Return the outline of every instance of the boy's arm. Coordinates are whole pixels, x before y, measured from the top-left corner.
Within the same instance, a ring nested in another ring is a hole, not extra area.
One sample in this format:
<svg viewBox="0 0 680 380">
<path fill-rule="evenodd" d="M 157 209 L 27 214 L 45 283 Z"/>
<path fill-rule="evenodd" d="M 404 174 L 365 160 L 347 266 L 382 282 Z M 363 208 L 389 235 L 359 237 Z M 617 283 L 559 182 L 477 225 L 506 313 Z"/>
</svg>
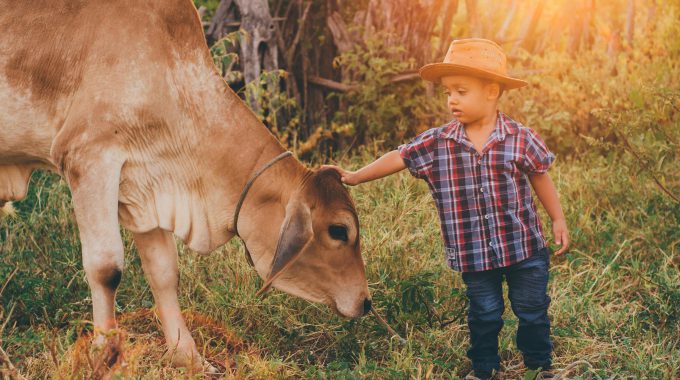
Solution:
<svg viewBox="0 0 680 380">
<path fill-rule="evenodd" d="M 556 244 L 563 246 L 554 255 L 560 255 L 566 251 L 569 245 L 569 236 L 565 217 L 562 210 L 555 187 L 550 177 L 546 172 L 539 174 L 533 174 L 529 175 L 530 182 L 540 201 L 543 205 L 552 220 L 552 226 Z"/>
<path fill-rule="evenodd" d="M 356 171 L 347 171 L 335 165 L 323 165 L 322 168 L 331 168 L 337 170 L 341 175 L 342 182 L 348 185 L 357 185 L 361 183 L 370 181 L 381 178 L 399 171 L 405 169 L 406 166 L 398 150 L 393 150 L 366 166 Z"/>
</svg>

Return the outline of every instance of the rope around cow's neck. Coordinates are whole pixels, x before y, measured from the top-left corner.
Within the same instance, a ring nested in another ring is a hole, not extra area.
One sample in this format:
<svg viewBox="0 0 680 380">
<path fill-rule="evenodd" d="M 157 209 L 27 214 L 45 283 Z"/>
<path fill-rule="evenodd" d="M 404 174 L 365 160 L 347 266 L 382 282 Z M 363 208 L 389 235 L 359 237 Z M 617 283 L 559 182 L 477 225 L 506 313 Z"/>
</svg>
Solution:
<svg viewBox="0 0 680 380">
<path fill-rule="evenodd" d="M 272 159 L 255 172 L 250 178 L 247 182 L 242 191 L 235 209 L 233 221 L 233 228 L 236 235 L 240 237 L 237 225 L 240 212 L 245 199 L 255 180 L 265 171 L 279 161 L 289 156 L 292 156 L 292 152 L 288 151 L 285 151 Z"/>
</svg>

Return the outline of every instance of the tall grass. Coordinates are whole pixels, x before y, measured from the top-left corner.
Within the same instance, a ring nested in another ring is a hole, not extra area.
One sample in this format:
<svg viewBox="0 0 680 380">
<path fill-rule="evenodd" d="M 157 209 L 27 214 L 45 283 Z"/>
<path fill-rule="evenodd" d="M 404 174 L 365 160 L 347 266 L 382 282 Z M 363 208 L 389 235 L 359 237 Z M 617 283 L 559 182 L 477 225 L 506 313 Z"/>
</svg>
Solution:
<svg viewBox="0 0 680 380">
<path fill-rule="evenodd" d="M 408 342 L 401 346 L 371 317 L 348 321 L 336 317 L 328 309 L 276 292 L 262 301 L 253 295 L 261 282 L 248 265 L 236 240 L 208 256 L 200 256 L 180 247 L 180 301 L 197 342 L 208 359 L 229 369 L 238 378 L 460 378 L 471 369 L 464 353 L 468 343 L 463 282 L 460 276 L 445 267 L 437 216 L 425 184 L 403 173 L 351 189 L 360 214 L 362 247 L 370 286 L 377 310 Z M 614 376 L 655 379 L 674 379 L 680 372 L 680 287 L 678 254 L 680 207 L 651 183 L 631 191 L 632 178 L 625 167 L 591 159 L 556 163 L 551 173 L 559 190 L 572 235 L 572 252 L 552 261 L 549 291 L 553 301 L 550 309 L 555 347 L 555 367 L 570 368 L 570 378 L 608 378 Z M 34 174 L 28 199 L 16 204 L 18 216 L 0 221 L 1 344 L 16 367 L 28 378 L 79 378 L 91 373 L 97 357 L 83 342 L 92 325 L 89 293 L 80 261 L 80 249 L 68 192 L 62 181 L 52 175 Z M 125 367 L 116 369 L 123 376 L 146 378 L 192 377 L 169 366 L 164 356 L 163 341 L 148 284 L 144 280 L 138 256 L 126 232 L 126 267 L 116 304 L 124 336 Z M 508 377 L 522 377 L 521 357 L 513 341 L 518 320 L 507 309 L 499 346 Z M 370 161 L 379 153 L 366 150 L 340 163 L 355 168 Z M 550 231 L 548 218 L 541 209 L 546 231 Z"/>
</svg>

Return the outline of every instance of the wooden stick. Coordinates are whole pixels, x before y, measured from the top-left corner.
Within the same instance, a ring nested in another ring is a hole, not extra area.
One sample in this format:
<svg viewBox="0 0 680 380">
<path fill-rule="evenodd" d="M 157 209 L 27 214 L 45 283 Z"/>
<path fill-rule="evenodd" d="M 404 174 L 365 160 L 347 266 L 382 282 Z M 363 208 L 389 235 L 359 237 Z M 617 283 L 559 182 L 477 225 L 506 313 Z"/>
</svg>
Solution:
<svg viewBox="0 0 680 380">
<path fill-rule="evenodd" d="M 332 80 L 316 76 L 309 76 L 308 80 L 310 83 L 340 92 L 348 92 L 357 89 L 358 85 L 354 84 L 350 84 L 342 83 Z M 397 83 L 417 79 L 421 76 L 416 72 L 406 72 L 397 74 L 390 79 L 390 83 Z"/>
<path fill-rule="evenodd" d="M 0 346 L 0 374 L 6 374 L 9 379 L 26 380 L 20 373 L 12 364 L 6 352 Z M 2 365 L 6 365 L 8 372 L 2 371 Z"/>
<path fill-rule="evenodd" d="M 567 375 L 574 368 L 579 365 L 586 365 L 591 368 L 592 368 L 592 366 L 588 361 L 584 360 L 579 360 L 570 364 L 554 376 L 553 379 L 556 380 L 562 379 L 562 377 Z M 536 377 L 538 378 L 543 378 L 539 372 L 539 376 Z"/>
<path fill-rule="evenodd" d="M 375 310 L 376 309 L 372 308 L 371 312 L 373 315 L 383 327 L 385 327 L 392 336 L 392 337 L 396 337 L 401 344 L 405 344 L 408 342 L 398 334 Z"/>
<path fill-rule="evenodd" d="M 337 91 L 342 92 L 348 92 L 356 88 L 356 85 L 350 85 L 327 79 L 315 76 L 309 76 L 307 80 L 311 83 Z"/>
</svg>

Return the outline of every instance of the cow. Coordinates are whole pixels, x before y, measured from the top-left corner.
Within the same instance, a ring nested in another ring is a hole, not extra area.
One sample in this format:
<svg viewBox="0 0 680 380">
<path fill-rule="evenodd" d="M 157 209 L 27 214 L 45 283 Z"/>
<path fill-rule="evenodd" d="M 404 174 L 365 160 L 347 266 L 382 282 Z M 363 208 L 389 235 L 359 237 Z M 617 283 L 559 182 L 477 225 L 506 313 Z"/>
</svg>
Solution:
<svg viewBox="0 0 680 380">
<path fill-rule="evenodd" d="M 238 236 L 242 239 L 258 275 L 278 289 L 310 301 L 326 304 L 340 316 L 354 319 L 369 312 L 371 304 L 360 247 L 358 218 L 352 199 L 334 170 L 310 169 L 288 154 L 280 143 L 221 78 L 211 58 L 198 14 L 191 0 L 90 0 L 0 1 L 0 204 L 25 198 L 31 172 L 39 169 L 55 171 L 69 186 L 82 249 L 83 265 L 91 292 L 96 344 L 105 342 L 103 333 L 115 328 L 114 299 L 124 268 L 124 248 L 119 225 L 131 232 L 154 297 L 168 347 L 175 351 L 173 362 L 178 366 L 205 365 L 180 313 L 177 295 L 178 281 L 177 251 L 173 234 L 194 251 L 205 255 Z"/>
</svg>

